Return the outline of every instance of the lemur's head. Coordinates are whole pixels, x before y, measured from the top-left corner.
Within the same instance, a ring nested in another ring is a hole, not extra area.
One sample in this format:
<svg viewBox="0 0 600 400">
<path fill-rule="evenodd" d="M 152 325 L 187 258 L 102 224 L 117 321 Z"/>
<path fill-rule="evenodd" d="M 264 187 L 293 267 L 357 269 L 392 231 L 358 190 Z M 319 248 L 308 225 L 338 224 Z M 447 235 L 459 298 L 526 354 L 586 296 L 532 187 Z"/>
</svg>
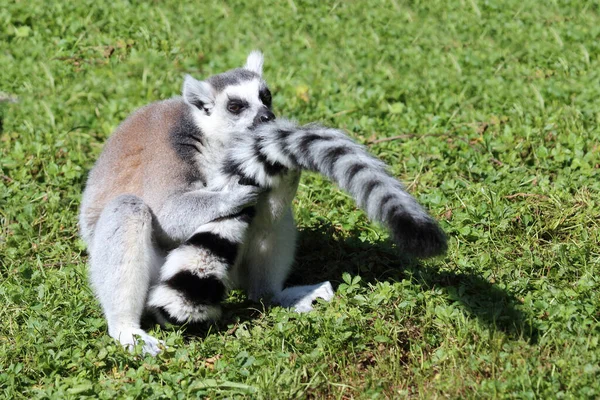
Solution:
<svg viewBox="0 0 600 400">
<path fill-rule="evenodd" d="M 252 129 L 260 124 L 273 120 L 275 116 L 271 110 L 271 94 L 262 76 L 263 56 L 260 51 L 254 51 L 249 54 L 245 66 L 212 76 L 203 81 L 199 81 L 187 75 L 183 85 L 183 99 L 191 106 L 196 120 L 200 127 L 206 130 L 206 134 L 223 136 L 233 131 L 240 132 L 245 130 Z"/>
</svg>

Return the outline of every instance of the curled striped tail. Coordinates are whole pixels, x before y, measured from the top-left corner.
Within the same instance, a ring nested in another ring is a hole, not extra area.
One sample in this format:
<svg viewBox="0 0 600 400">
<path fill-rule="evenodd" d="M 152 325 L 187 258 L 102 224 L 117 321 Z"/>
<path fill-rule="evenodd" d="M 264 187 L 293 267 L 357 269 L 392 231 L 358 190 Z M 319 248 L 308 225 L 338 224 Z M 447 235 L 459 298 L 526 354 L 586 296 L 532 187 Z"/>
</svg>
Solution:
<svg viewBox="0 0 600 400">
<path fill-rule="evenodd" d="M 237 214 L 216 220 L 203 225 L 185 242 L 170 252 L 161 270 L 159 283 L 151 289 L 147 303 L 149 308 L 158 318 L 161 323 L 168 322 L 176 324 L 194 324 L 218 319 L 221 314 L 220 304 L 231 287 L 231 270 L 237 259 L 240 247 L 244 239 L 246 231 L 255 211 L 253 207 L 248 207 Z"/>
<path fill-rule="evenodd" d="M 326 176 L 351 195 L 357 204 L 364 210 L 371 219 L 382 223 L 389 228 L 395 241 L 401 250 L 418 257 L 428 257 L 443 254 L 447 248 L 447 238 L 437 223 L 425 210 L 404 188 L 402 184 L 388 173 L 384 163 L 367 152 L 365 148 L 355 142 L 340 130 L 325 127 L 315 124 L 300 126 L 286 120 L 278 120 L 262 125 L 250 133 L 246 132 L 237 139 L 234 150 L 229 153 L 222 171 L 243 176 L 245 181 L 263 187 L 274 187 L 278 185 L 281 173 L 288 169 L 304 169 L 318 172 Z"/>
</svg>

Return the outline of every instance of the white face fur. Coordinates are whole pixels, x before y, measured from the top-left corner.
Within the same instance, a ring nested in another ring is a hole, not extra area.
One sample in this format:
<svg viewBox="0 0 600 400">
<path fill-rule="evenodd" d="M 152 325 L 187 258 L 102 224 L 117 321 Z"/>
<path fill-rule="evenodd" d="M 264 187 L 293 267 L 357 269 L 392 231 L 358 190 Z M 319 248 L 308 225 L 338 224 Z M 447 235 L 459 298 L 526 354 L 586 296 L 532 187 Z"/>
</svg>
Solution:
<svg viewBox="0 0 600 400">
<path fill-rule="evenodd" d="M 195 121 L 206 135 L 221 142 L 226 142 L 232 132 L 241 132 L 253 128 L 256 124 L 275 118 L 270 109 L 270 93 L 262 77 L 263 56 L 260 52 L 254 51 L 248 57 L 246 64 L 243 68 L 232 70 L 210 78 L 204 81 L 198 81 L 190 76 L 186 76 L 183 87 L 183 96 L 185 101 L 192 106 Z"/>
</svg>

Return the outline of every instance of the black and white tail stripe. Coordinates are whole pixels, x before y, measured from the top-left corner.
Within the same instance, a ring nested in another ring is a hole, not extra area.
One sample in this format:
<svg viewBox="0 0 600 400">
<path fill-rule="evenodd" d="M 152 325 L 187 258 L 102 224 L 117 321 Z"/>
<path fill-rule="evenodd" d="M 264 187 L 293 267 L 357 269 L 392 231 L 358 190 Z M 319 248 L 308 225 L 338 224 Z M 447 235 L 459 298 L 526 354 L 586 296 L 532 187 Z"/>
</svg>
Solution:
<svg viewBox="0 0 600 400">
<path fill-rule="evenodd" d="M 369 217 L 388 226 L 399 248 L 405 252 L 418 257 L 428 257 L 443 254 L 447 248 L 446 236 L 437 223 L 411 195 L 406 192 L 402 184 L 388 173 L 383 162 L 368 153 L 364 147 L 356 143 L 341 130 L 329 128 L 314 124 L 299 126 L 288 120 L 277 120 L 257 127 L 254 131 L 236 136 L 235 145 L 227 156 L 223 168 L 223 172 L 243 176 L 243 182 L 263 187 L 275 187 L 280 183 L 281 172 L 287 169 L 305 169 L 321 173 L 336 183 L 339 187 L 348 192 Z"/>
<path fill-rule="evenodd" d="M 170 252 L 161 270 L 159 283 L 151 289 L 148 301 L 148 305 L 162 323 L 167 321 L 177 324 L 187 323 L 191 324 L 218 319 L 221 313 L 220 302 L 224 299 L 231 284 L 229 278 L 232 267 L 237 260 L 239 249 L 255 211 L 254 207 L 249 207 L 237 214 L 213 221 L 202 226 L 184 243 Z"/>
</svg>

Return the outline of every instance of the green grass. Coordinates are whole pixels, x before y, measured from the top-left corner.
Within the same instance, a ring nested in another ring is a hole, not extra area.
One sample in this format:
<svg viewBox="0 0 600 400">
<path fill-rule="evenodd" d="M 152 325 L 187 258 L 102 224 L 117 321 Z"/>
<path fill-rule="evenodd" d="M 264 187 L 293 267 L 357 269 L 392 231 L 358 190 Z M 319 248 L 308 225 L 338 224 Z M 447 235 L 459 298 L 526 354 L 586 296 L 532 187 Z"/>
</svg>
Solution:
<svg viewBox="0 0 600 400">
<path fill-rule="evenodd" d="M 196 396 L 270 398 L 589 398 L 600 397 L 600 31 L 598 2 L 509 0 L 327 2 L 291 0 L 274 6 L 254 0 L 228 2 L 116 1 L 49 2 L 38 0 L 14 0 L 0 6 L 0 96 L 18 101 L 0 103 L 0 391 L 5 398 L 187 398 Z M 249 303 L 241 292 L 231 294 L 223 321 L 200 333 L 158 328 L 152 332 L 171 347 L 157 358 L 128 354 L 107 335 L 106 323 L 87 283 L 85 248 L 77 236 L 76 215 L 85 178 L 109 133 L 138 106 L 179 94 L 185 72 L 200 78 L 241 65 L 254 47 L 266 53 L 265 74 L 273 90 L 276 112 L 303 122 L 318 121 L 344 129 L 390 165 L 393 173 L 438 217 L 451 238 L 447 257 L 419 263 L 398 256 L 383 229 L 370 224 L 349 198 L 317 175 L 305 175 L 295 205 L 301 235 L 296 270 L 290 281 L 298 283 L 331 280 L 338 286 L 334 301 L 307 315 Z"/>
</svg>

